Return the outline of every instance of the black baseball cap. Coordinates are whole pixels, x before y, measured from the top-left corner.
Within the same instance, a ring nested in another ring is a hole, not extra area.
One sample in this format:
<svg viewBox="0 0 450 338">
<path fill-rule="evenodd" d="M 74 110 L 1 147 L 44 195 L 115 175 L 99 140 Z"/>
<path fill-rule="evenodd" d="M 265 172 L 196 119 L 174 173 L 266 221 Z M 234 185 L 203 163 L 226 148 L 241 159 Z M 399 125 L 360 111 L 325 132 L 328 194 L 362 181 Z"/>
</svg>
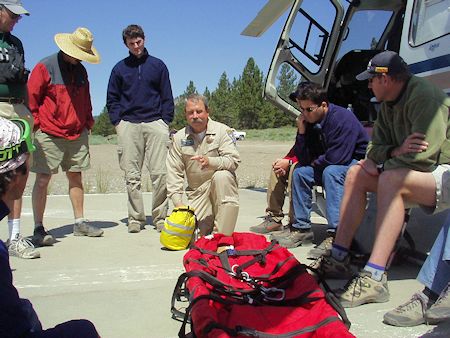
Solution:
<svg viewBox="0 0 450 338">
<path fill-rule="evenodd" d="M 396 52 L 390 51 L 384 51 L 374 56 L 369 62 L 366 70 L 356 76 L 356 80 L 362 81 L 367 80 L 381 74 L 386 74 L 391 75 L 400 73 L 408 71 L 408 66 L 404 61 Z"/>
</svg>

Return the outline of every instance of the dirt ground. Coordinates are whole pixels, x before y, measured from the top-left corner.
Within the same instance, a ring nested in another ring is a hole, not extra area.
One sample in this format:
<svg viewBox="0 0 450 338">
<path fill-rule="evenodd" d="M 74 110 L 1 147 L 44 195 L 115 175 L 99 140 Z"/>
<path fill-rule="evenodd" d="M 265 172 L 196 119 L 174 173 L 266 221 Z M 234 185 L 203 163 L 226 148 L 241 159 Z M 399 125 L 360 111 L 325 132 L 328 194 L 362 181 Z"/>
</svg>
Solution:
<svg viewBox="0 0 450 338">
<path fill-rule="evenodd" d="M 237 175 L 240 188 L 266 188 L 271 164 L 276 159 L 284 156 L 292 146 L 293 142 L 255 141 L 244 140 L 238 141 L 237 145 L 241 156 L 241 163 L 237 171 Z M 116 149 L 117 145 L 107 144 L 90 146 L 91 156 L 91 168 L 83 174 L 84 189 L 86 193 L 106 193 L 125 192 L 125 188 L 122 170 L 119 168 Z M 67 194 L 67 180 L 64 174 L 60 172 L 52 177 L 48 192 L 50 195 L 55 194 Z M 151 191 L 148 173 L 144 169 L 143 184 L 143 191 Z M 34 182 L 34 174 L 31 172 L 24 195 L 30 195 Z"/>
</svg>

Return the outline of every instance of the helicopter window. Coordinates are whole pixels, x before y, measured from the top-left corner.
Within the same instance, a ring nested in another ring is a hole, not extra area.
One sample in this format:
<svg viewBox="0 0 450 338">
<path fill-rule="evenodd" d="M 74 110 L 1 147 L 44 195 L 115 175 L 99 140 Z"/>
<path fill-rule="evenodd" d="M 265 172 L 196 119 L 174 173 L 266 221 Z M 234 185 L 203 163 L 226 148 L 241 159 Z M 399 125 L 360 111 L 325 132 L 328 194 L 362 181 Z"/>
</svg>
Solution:
<svg viewBox="0 0 450 338">
<path fill-rule="evenodd" d="M 351 18 L 348 27 L 348 34 L 342 43 L 338 56 L 338 59 L 349 52 L 349 51 L 357 49 L 365 50 L 372 49 L 382 49 L 385 47 L 379 45 L 380 40 L 384 33 L 393 15 L 393 11 L 379 10 L 361 10 L 354 13 Z"/>
<path fill-rule="evenodd" d="M 450 9 L 450 0 L 417 0 L 415 4 L 413 11 L 412 21 L 410 35 L 410 44 L 413 46 L 418 46 L 450 33 L 450 22 L 448 19 L 448 12 Z"/>
<path fill-rule="evenodd" d="M 333 4 L 328 0 L 304 0 L 290 31 L 289 44 L 289 48 L 293 56 L 301 63 L 312 73 L 317 73 L 321 68 L 327 45 L 334 22 L 336 19 L 337 11 Z"/>
</svg>

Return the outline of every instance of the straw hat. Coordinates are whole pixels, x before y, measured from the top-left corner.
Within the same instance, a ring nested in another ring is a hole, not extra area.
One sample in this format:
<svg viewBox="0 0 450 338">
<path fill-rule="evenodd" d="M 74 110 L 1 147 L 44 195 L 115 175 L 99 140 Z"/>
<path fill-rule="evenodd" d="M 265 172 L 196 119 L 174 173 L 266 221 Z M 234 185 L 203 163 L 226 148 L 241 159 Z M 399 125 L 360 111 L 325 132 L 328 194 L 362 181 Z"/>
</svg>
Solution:
<svg viewBox="0 0 450 338">
<path fill-rule="evenodd" d="M 73 33 L 59 33 L 55 35 L 54 39 L 58 47 L 66 54 L 77 59 L 91 63 L 96 64 L 100 62 L 100 56 L 96 49 L 93 46 L 93 36 L 91 32 L 86 28 L 81 27 L 76 29 Z"/>
</svg>

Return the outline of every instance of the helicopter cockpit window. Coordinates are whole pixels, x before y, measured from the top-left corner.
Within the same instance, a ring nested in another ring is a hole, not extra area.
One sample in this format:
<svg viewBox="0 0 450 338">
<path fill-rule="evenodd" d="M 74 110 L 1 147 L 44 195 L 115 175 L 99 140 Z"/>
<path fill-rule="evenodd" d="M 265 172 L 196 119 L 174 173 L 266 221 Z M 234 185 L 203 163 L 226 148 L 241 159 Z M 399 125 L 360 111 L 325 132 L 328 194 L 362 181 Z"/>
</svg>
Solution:
<svg viewBox="0 0 450 338">
<path fill-rule="evenodd" d="M 448 19 L 448 13 L 450 9 L 450 0 L 418 0 L 415 4 L 413 11 L 412 21 L 410 35 L 410 44 L 415 47 L 433 40 L 450 33 L 450 22 Z"/>
<path fill-rule="evenodd" d="M 333 4 L 329 1 L 323 0 L 305 0 L 302 5 L 290 31 L 289 42 L 289 48 L 293 56 L 312 73 L 317 73 L 321 68 L 327 45 L 336 16 L 337 11 Z"/>
</svg>

